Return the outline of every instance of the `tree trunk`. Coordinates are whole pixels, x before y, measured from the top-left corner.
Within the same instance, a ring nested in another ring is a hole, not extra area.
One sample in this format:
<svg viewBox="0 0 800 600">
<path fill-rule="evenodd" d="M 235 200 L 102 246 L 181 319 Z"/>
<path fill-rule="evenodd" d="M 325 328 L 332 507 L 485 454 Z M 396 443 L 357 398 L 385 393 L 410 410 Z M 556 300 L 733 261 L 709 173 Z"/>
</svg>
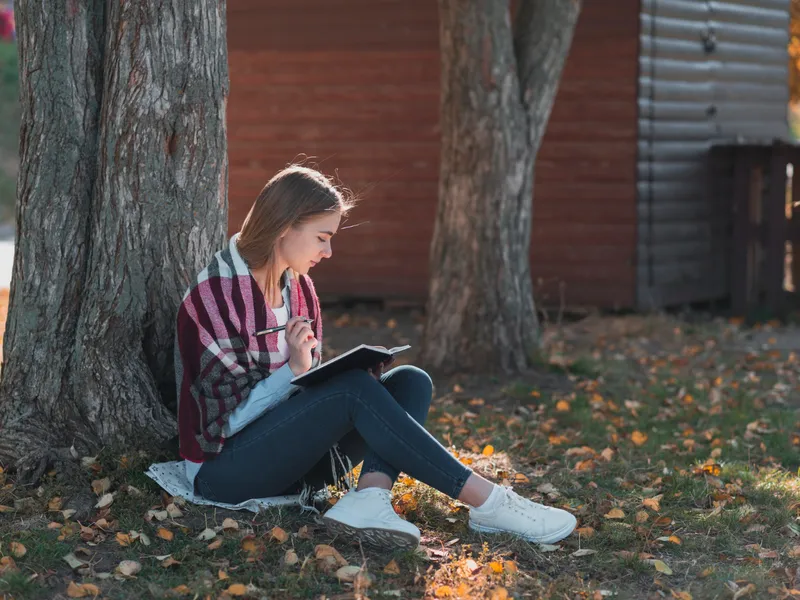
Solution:
<svg viewBox="0 0 800 600">
<path fill-rule="evenodd" d="M 438 370 L 519 371 L 528 365 L 538 344 L 538 325 L 534 304 L 529 262 L 534 163 L 554 100 L 580 8 L 579 0 L 520 0 L 513 28 L 507 2 L 466 3 L 455 0 L 439 0 L 441 61 L 441 147 L 439 200 L 430 258 L 431 274 L 426 323 L 421 356 L 424 363 Z"/>
<path fill-rule="evenodd" d="M 17 211 L 17 238 L 0 393 L 0 462 L 15 464 L 22 480 L 35 480 L 52 459 L 66 457 L 72 444 L 82 454 L 104 447 L 142 447 L 175 435 L 175 389 L 172 360 L 175 314 L 187 284 L 224 242 L 227 216 L 227 174 L 225 108 L 228 91 L 224 1 L 213 0 L 107 3 L 103 0 L 61 0 L 51 3 L 17 0 L 17 13 L 22 114 Z"/>
</svg>

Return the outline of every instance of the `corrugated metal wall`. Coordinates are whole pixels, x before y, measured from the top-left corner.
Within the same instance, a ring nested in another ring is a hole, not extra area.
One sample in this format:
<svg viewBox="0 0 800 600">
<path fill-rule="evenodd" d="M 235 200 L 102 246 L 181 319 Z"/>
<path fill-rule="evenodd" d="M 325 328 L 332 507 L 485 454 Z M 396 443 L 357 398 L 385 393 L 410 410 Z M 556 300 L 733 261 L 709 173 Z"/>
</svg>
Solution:
<svg viewBox="0 0 800 600">
<path fill-rule="evenodd" d="M 724 208 L 707 201 L 707 152 L 711 142 L 744 138 L 753 141 L 768 141 L 775 138 L 787 139 L 789 0 L 642 0 L 640 39 L 639 111 L 637 304 L 641 309 L 721 298 L 727 294 L 727 225 Z"/>
<path fill-rule="evenodd" d="M 228 0 L 228 39 L 231 85 L 228 118 L 230 169 L 230 234 L 238 230 L 247 211 L 268 177 L 302 152 L 314 156 L 325 172 L 337 172 L 342 181 L 363 197 L 349 223 L 365 223 L 335 236 L 333 260 L 324 262 L 312 272 L 318 289 L 324 297 L 356 296 L 424 301 L 428 283 L 428 257 L 438 190 L 439 137 L 439 61 L 437 8 L 434 0 Z M 611 12 L 606 2 L 591 0 L 585 3 L 542 149 L 537 158 L 531 260 L 540 300 L 556 306 L 563 300 L 573 306 L 631 307 L 635 297 L 637 92 L 639 0 L 615 0 Z"/>
</svg>

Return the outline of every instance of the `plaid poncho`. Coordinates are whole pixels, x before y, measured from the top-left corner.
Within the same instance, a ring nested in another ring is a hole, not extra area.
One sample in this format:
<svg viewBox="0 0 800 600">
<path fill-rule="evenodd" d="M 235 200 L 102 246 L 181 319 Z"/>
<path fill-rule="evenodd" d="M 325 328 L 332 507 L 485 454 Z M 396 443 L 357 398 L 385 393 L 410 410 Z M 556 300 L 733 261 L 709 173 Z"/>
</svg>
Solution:
<svg viewBox="0 0 800 600">
<path fill-rule="evenodd" d="M 203 270 L 187 291 L 178 312 L 175 351 L 175 367 L 178 396 L 178 420 L 180 453 L 186 460 L 201 462 L 220 453 L 225 440 L 222 430 L 232 411 L 247 398 L 253 387 L 287 362 L 277 349 L 277 334 L 254 336 L 256 331 L 277 325 L 276 318 L 236 247 L 238 234 L 231 239 L 227 249 L 217 253 L 207 268 Z M 322 338 L 322 328 L 319 302 L 310 277 L 302 275 L 296 280 L 288 270 L 283 281 L 290 286 L 290 316 L 310 316 L 318 346 L 313 352 L 313 365 L 319 364 Z"/>
</svg>

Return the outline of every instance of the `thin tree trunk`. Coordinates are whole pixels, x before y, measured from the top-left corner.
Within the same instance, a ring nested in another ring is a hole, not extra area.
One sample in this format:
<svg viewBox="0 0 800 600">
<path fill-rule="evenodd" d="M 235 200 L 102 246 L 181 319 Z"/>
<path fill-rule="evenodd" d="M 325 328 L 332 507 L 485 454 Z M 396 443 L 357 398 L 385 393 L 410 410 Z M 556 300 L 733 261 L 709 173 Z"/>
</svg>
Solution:
<svg viewBox="0 0 800 600">
<path fill-rule="evenodd" d="M 224 241 L 227 213 L 227 176 L 225 107 L 228 91 L 224 2 L 167 0 L 151 3 L 110 3 L 104 16 L 102 0 L 86 8 L 83 20 L 74 16 L 71 1 L 61 14 L 40 14 L 39 3 L 18 5 L 22 80 L 23 147 L 17 222 L 19 237 L 5 346 L 6 354 L 0 393 L 0 460 L 13 463 L 32 480 L 51 459 L 65 456 L 73 443 L 82 454 L 104 446 L 145 447 L 175 434 L 175 420 L 165 403 L 174 409 L 175 391 L 172 360 L 175 312 L 187 285 Z M 50 70 L 41 75 L 36 89 L 30 83 L 38 63 L 27 52 L 47 53 Z M 81 71 L 67 61 L 84 62 L 94 52 L 92 77 L 74 78 Z M 54 197 L 53 186 L 41 182 L 63 172 L 60 196 Z M 84 35 L 79 25 L 85 21 L 96 26 Z M 83 140 L 83 147 L 68 152 L 73 140 Z M 55 43 L 42 47 L 40 36 Z M 53 97 L 67 105 L 60 114 L 58 104 Z"/>
<path fill-rule="evenodd" d="M 441 90 L 441 117 L 442 137 L 438 207 L 430 258 L 431 276 L 422 358 L 427 365 L 440 370 L 518 371 L 528 366 L 538 343 L 538 324 L 534 305 L 529 262 L 534 163 L 556 93 L 580 7 L 576 0 L 521 0 L 513 30 L 507 2 L 465 3 L 454 0 L 440 0 Z"/>
</svg>

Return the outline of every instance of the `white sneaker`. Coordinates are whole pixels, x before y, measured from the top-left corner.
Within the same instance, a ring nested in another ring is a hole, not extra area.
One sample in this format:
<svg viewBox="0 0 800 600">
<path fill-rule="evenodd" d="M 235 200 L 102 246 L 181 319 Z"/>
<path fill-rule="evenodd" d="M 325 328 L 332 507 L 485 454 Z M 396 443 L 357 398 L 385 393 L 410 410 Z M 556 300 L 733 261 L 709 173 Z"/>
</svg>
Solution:
<svg viewBox="0 0 800 600">
<path fill-rule="evenodd" d="M 493 509 L 471 509 L 469 525 L 472 530 L 488 533 L 511 533 L 533 543 L 552 544 L 569 536 L 577 525 L 577 520 L 572 514 L 564 510 L 539 504 L 520 496 L 509 488 L 501 486 L 497 489 L 501 495 L 494 504 Z"/>
<path fill-rule="evenodd" d="M 377 488 L 368 488 L 361 491 L 350 491 L 325 513 L 322 520 L 332 534 L 352 535 L 366 545 L 407 549 L 413 549 L 418 546 L 420 539 L 420 532 L 417 527 L 401 518 L 394 510 L 391 503 L 391 491 Z"/>
</svg>

